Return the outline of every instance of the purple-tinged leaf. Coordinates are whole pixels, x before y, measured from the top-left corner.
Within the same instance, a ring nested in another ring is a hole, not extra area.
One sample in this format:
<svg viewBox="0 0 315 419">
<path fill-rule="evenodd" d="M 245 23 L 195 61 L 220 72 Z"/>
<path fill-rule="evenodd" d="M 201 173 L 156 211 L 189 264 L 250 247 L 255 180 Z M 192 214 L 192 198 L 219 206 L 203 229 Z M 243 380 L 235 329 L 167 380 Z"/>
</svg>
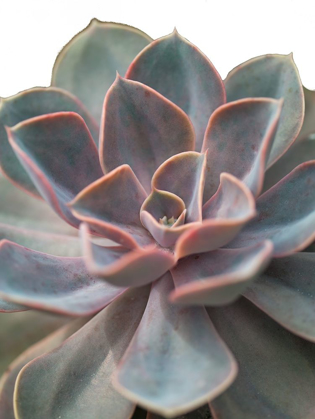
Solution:
<svg viewBox="0 0 315 419">
<path fill-rule="evenodd" d="M 18 304 L 8 301 L 4 300 L 0 298 L 0 313 L 8 313 L 19 312 L 28 310 L 28 307 Z"/>
<path fill-rule="evenodd" d="M 66 323 L 70 319 L 59 315 L 58 316 L 30 310 L 18 313 L 0 313 L 0 321 L 1 325 L 0 330 L 0 377 L 4 372 L 10 363 L 29 347 L 52 332 Z"/>
<path fill-rule="evenodd" d="M 20 419 L 64 418 L 73 419 L 81 418 L 98 419 L 104 417 L 119 419 L 125 419 L 131 416 L 135 407 L 133 403 L 121 396 L 112 386 L 111 377 L 134 334 L 140 321 L 148 299 L 149 287 L 129 290 L 97 315 L 76 333 L 55 350 L 32 361 L 24 367 L 18 377 L 15 391 L 16 403 L 16 413 Z"/>
<path fill-rule="evenodd" d="M 121 74 L 125 73 L 129 65 L 137 54 L 153 40 L 143 32 L 133 27 L 121 24 L 102 22 L 94 18 L 87 27 L 73 38 L 62 50 L 58 56 L 54 65 L 52 77 L 52 85 L 64 88 L 77 96 L 85 105 L 99 123 L 100 120 L 103 102 L 106 92 L 113 82 L 117 71 Z"/>
<path fill-rule="evenodd" d="M 142 245 L 153 243 L 153 239 L 143 227 L 140 220 L 140 210 L 143 203 L 147 196 L 145 191 L 132 170 L 128 165 L 122 165 L 90 185 L 78 194 L 78 195 L 69 205 L 75 217 L 85 222 L 101 235 L 110 239 L 125 247 L 132 248 L 136 248 Z"/>
<path fill-rule="evenodd" d="M 306 139 L 294 143 L 291 148 L 266 172 L 263 191 L 267 191 L 269 189 L 273 186 L 288 174 L 299 165 L 307 161 L 311 160 L 315 160 L 315 141 L 310 139 Z M 314 113 L 314 119 L 315 117 L 315 111 Z"/>
<path fill-rule="evenodd" d="M 204 305 L 214 306 L 228 304 L 236 300 L 267 265 L 271 258 L 273 245 L 268 241 L 266 241 L 248 248 L 234 249 L 221 249 L 211 252 L 204 253 L 200 255 L 194 255 L 184 259 L 171 271 L 175 285 L 175 289 L 170 296 L 172 302 L 195 305 Z"/>
<path fill-rule="evenodd" d="M 292 144 L 298 135 L 303 123 L 304 111 L 304 100 L 303 89 L 298 71 L 293 60 L 292 54 L 288 55 L 268 55 L 260 56 L 243 63 L 231 71 L 228 75 L 225 81 L 228 102 L 244 98 L 263 97 L 268 97 L 278 99 L 284 98 L 283 107 L 276 136 L 269 156 L 267 164 L 269 168 Z"/>
<path fill-rule="evenodd" d="M 77 319 L 54 332 L 29 348 L 10 364 L 2 377 L 0 381 L 0 419 L 15 419 L 13 402 L 14 390 L 16 379 L 21 369 L 29 362 L 35 358 L 54 349 L 62 343 L 66 339 L 78 330 L 89 320 L 85 318 L 83 319 Z"/>
<path fill-rule="evenodd" d="M 127 398 L 151 411 L 170 417 L 185 413 L 202 405 L 222 393 L 233 381 L 237 372 L 237 366 L 231 354 L 214 329 L 204 309 L 198 307 L 181 309 L 168 302 L 168 294 L 173 288 L 173 281 L 169 273 L 153 284 L 148 303 L 138 329 L 119 365 L 113 377 L 115 387 Z"/>
<path fill-rule="evenodd" d="M 297 140 L 298 141 L 305 139 L 306 139 L 310 136 L 315 134 L 315 92 L 314 90 L 310 90 L 304 87 L 303 88 L 305 104 L 305 112 L 303 124 Z"/>
<path fill-rule="evenodd" d="M 77 98 L 68 92 L 61 89 L 48 87 L 49 88 L 35 88 L 24 91 L 16 95 L 1 100 L 0 107 L 0 165 L 2 170 L 11 181 L 28 192 L 40 198 L 41 196 L 37 190 L 29 176 L 17 158 L 8 141 L 6 132 L 3 125 L 11 127 L 21 122 L 31 118 L 46 114 L 64 111 L 75 112 L 82 116 L 91 132 L 95 142 L 98 143 L 98 133 L 99 129 L 97 124 Z"/>
<path fill-rule="evenodd" d="M 152 188 L 169 191 L 180 197 L 184 202 L 187 210 L 186 217 L 186 222 L 202 221 L 202 200 L 205 177 L 206 163 L 206 153 L 204 154 L 190 151 L 178 154 L 165 161 L 156 171 L 152 179 Z"/>
<path fill-rule="evenodd" d="M 137 82 L 127 80 L 117 76 L 115 82 L 109 90 L 105 99 L 102 120 L 100 146 L 100 153 L 102 165 L 105 172 L 110 171 L 123 164 L 129 164 L 148 193 L 151 189 L 151 178 L 156 169 L 167 159 L 175 154 L 194 149 L 195 140 L 193 127 L 187 115 L 176 105 L 149 87 Z"/>
<path fill-rule="evenodd" d="M 170 192 L 158 190 L 154 188 L 152 192 L 144 202 L 141 209 L 140 216 L 141 221 L 157 242 L 163 247 L 172 247 L 181 234 L 192 226 L 192 224 L 185 224 L 186 211 L 184 201 L 176 195 Z"/>
<path fill-rule="evenodd" d="M 270 150 L 276 133 L 282 106 L 282 100 L 278 101 L 273 99 L 261 98 L 249 98 L 225 104 L 216 110 L 210 118 L 203 143 L 203 151 L 208 150 L 206 179 L 205 180 L 204 202 L 210 199 L 218 187 L 221 172 L 228 172 L 240 179 L 247 185 L 254 195 L 259 195 L 263 185 L 264 174 Z"/>
<path fill-rule="evenodd" d="M 192 121 L 196 132 L 196 150 L 200 151 L 204 134 L 210 115 L 217 107 L 225 103 L 226 99 L 224 86 L 220 76 L 212 64 L 204 54 L 196 47 L 184 38 L 175 30 L 172 34 L 159 39 L 153 42 L 141 52 L 131 64 L 126 74 L 127 78 L 139 81 L 151 87 L 156 90 L 183 109 Z"/>
<path fill-rule="evenodd" d="M 191 229 L 180 236 L 176 243 L 175 252 L 178 259 L 195 253 L 201 253 L 211 251 L 219 248 L 230 242 L 239 232 L 248 221 L 254 217 L 255 213 L 255 202 L 251 193 L 244 183 L 228 173 L 222 173 L 220 177 L 220 185 L 216 193 L 203 207 L 203 215 L 204 221 L 199 225 L 194 225 Z"/>
<path fill-rule="evenodd" d="M 270 418 L 274 419 L 295 418 L 310 419 L 314 417 L 315 409 L 314 391 L 315 381 L 315 345 L 291 334 L 244 298 L 231 305 L 224 307 L 208 309 L 210 317 L 222 338 L 227 344 L 236 358 L 239 366 L 239 373 L 234 383 L 220 396 L 210 403 L 211 410 L 215 418 L 232 418 L 253 419 Z"/>
<path fill-rule="evenodd" d="M 276 257 L 283 257 L 305 248 L 315 239 L 315 160 L 300 165 L 288 175 L 269 190 L 259 197 L 256 203 L 257 215 L 242 231 L 228 247 L 246 247 L 266 239 L 272 241 L 274 246 L 274 251 L 273 255 Z"/>
<path fill-rule="evenodd" d="M 315 253 L 307 253 L 301 252 L 289 257 L 278 259 L 274 259 L 264 274 L 247 289 L 244 295 L 254 304 L 291 332 L 311 341 L 315 343 L 315 314 L 314 310 L 315 304 Z"/>
<path fill-rule="evenodd" d="M 65 258 L 53 256 L 31 250 L 13 243 L 3 240 L 0 245 L 0 262 L 1 266 L 0 283 L 0 297 L 12 302 L 32 308 L 55 312 L 67 315 L 73 315 L 82 316 L 97 313 L 126 290 L 109 285 L 100 280 L 95 278 L 88 273 L 82 258 Z"/>
<path fill-rule="evenodd" d="M 103 279 L 111 284 L 119 287 L 140 286 L 147 284 L 157 279 L 176 264 L 176 260 L 171 252 L 157 247 L 153 245 L 142 248 L 131 250 L 121 247 L 103 247 L 95 244 L 90 241 L 88 226 L 85 224 L 81 224 L 81 229 L 85 260 L 89 272 L 95 276 Z"/>
<path fill-rule="evenodd" d="M 97 149 L 89 131 L 83 119 L 76 113 L 61 112 L 53 114 L 36 117 L 23 122 L 8 130 L 9 140 L 17 156 L 44 198 L 60 216 L 70 224 L 77 227 L 80 222 L 73 216 L 66 203 L 73 199 L 82 189 L 103 175 L 99 162 Z"/>
</svg>

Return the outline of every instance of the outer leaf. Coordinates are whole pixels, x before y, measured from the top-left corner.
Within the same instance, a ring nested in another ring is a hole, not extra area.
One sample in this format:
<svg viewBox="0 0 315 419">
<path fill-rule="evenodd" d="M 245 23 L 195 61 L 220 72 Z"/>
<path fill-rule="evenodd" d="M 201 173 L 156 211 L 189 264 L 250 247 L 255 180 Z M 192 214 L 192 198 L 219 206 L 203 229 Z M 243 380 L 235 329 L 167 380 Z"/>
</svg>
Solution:
<svg viewBox="0 0 315 419">
<path fill-rule="evenodd" d="M 15 419 L 13 404 L 13 397 L 15 382 L 20 370 L 29 362 L 35 358 L 54 349 L 86 323 L 87 319 L 78 319 L 59 329 L 39 342 L 30 347 L 11 363 L 0 381 L 0 419 Z"/>
<path fill-rule="evenodd" d="M 82 238 L 84 249 L 85 259 L 88 270 L 91 274 L 103 279 L 110 283 L 119 287 L 139 286 L 147 284 L 157 279 L 175 265 L 176 260 L 172 253 L 164 249 L 160 249 L 153 245 L 142 249 L 140 248 L 130 251 L 121 247 L 104 247 L 94 244 L 90 241 L 88 228 L 86 224 L 81 225 Z"/>
<path fill-rule="evenodd" d="M 297 142 L 298 141 L 305 139 L 310 136 L 310 135 L 315 134 L 315 121 L 314 123 L 315 115 L 315 92 L 314 90 L 310 90 L 304 87 L 303 88 L 305 103 L 305 113 L 304 118 L 303 125 L 300 132 L 298 138 Z"/>
<path fill-rule="evenodd" d="M 144 202 L 141 208 L 140 217 L 142 224 L 146 227 L 157 242 L 163 247 L 172 247 L 181 234 L 188 229 L 191 228 L 191 224 L 184 224 L 186 215 L 185 205 L 182 199 L 176 195 L 169 192 L 153 189 L 152 192 Z M 174 219 L 174 223 L 171 225 L 166 225 L 162 223 L 164 216 L 168 220 Z"/>
<path fill-rule="evenodd" d="M 192 120 L 196 133 L 196 150 L 199 151 L 202 145 L 202 141 L 209 117 L 214 110 L 225 102 L 225 90 L 221 79 L 218 73 L 212 64 L 202 52 L 181 36 L 175 29 L 172 34 L 153 42 L 138 55 L 129 68 L 126 74 L 127 78 L 139 81 L 153 88 L 182 108 Z"/>
<path fill-rule="evenodd" d="M 315 142 L 310 139 L 305 139 L 302 141 L 296 142 L 265 174 L 264 191 L 268 190 L 270 188 L 278 182 L 284 177 L 291 172 L 294 168 L 300 164 L 310 160 L 315 160 Z M 315 111 L 314 116 L 315 118 Z"/>
<path fill-rule="evenodd" d="M 239 373 L 237 379 L 227 391 L 211 403 L 211 409 L 215 417 L 222 418 L 260 419 L 269 417 L 274 419 L 293 418 L 312 419 L 315 413 L 315 405 L 313 388 L 315 384 L 315 345 L 301 339 L 288 332 L 245 299 L 242 299 L 230 306 L 222 308 L 208 309 L 211 318 L 219 333 L 229 346 L 235 355 L 239 365 Z"/>
<path fill-rule="evenodd" d="M 315 298 L 315 285 L 314 281 L 315 269 L 315 253 L 298 253 L 286 258 L 274 259 L 269 267 L 259 279 L 248 288 L 244 295 L 252 302 L 287 329 L 305 339 L 315 342 L 315 316 L 314 312 Z"/>
<path fill-rule="evenodd" d="M 181 261 L 176 267 L 171 270 L 175 285 L 175 289 L 170 296 L 172 302 L 196 305 L 207 305 L 214 306 L 228 304 L 236 300 L 267 265 L 271 258 L 273 247 L 271 243 L 267 241 L 249 248 L 233 249 L 223 249 L 198 255 L 191 256 Z"/>
<path fill-rule="evenodd" d="M 21 305 L 11 302 L 1 299 L 0 300 L 0 312 L 3 313 L 8 313 L 19 312 L 28 310 L 28 308 L 22 305 Z"/>
<path fill-rule="evenodd" d="M 130 26 L 119 24 L 103 22 L 93 19 L 87 27 L 73 38 L 63 49 L 58 56 L 54 66 L 52 78 L 52 85 L 61 87 L 73 93 L 85 104 L 97 121 L 101 120 L 100 119 L 103 101 L 107 90 L 113 82 L 115 78 L 116 71 L 124 74 L 128 66 L 133 59 L 144 47 L 150 43 L 152 39 L 147 35 L 139 30 Z"/>
<path fill-rule="evenodd" d="M 277 129 L 282 107 L 283 101 L 264 98 L 251 98 L 237 101 L 223 105 L 212 114 L 207 127 L 203 144 L 203 151 L 208 150 L 207 167 L 204 196 L 204 202 L 211 198 L 217 189 L 221 172 L 226 172 L 230 173 L 243 181 L 256 196 L 260 194 L 263 184 L 264 174 L 270 151 Z"/>
<path fill-rule="evenodd" d="M 151 179 L 154 172 L 166 159 L 177 153 L 194 149 L 194 130 L 188 117 L 181 109 L 154 90 L 140 83 L 123 79 L 118 75 L 115 82 L 109 90 L 105 98 L 102 120 L 100 148 L 100 154 L 104 172 L 109 171 L 125 163 L 130 165 L 148 193 L 151 188 Z"/>
<path fill-rule="evenodd" d="M 10 142 L 17 156 L 44 198 L 62 218 L 74 226 L 78 226 L 79 221 L 75 219 L 66 205 L 80 191 L 89 184 L 103 175 L 99 163 L 97 150 L 88 129 L 83 120 L 78 114 L 62 112 L 38 117 L 23 122 L 8 130 Z"/>
<path fill-rule="evenodd" d="M 315 161 L 310 161 L 299 166 L 288 175 L 260 197 L 257 201 L 257 216 L 252 222 L 248 224 L 240 234 L 229 246 L 232 247 L 241 247 L 248 246 L 266 239 L 271 240 L 274 246 L 274 256 L 279 257 L 283 257 L 305 248 L 315 239 L 315 231 L 314 227 L 315 219 Z"/>
<path fill-rule="evenodd" d="M 292 54 L 287 56 L 281 55 L 266 55 L 254 58 L 240 65 L 231 71 L 225 81 L 228 102 L 247 97 L 269 97 L 277 99 L 283 98 L 284 102 L 277 132 L 270 154 L 268 161 L 268 168 L 287 150 L 297 137 L 302 126 L 304 114 L 304 100 L 303 89 L 298 71 L 293 60 Z"/>
<path fill-rule="evenodd" d="M 0 376 L 3 374 L 9 364 L 18 356 L 29 347 L 47 335 L 65 324 L 69 319 L 69 318 L 33 311 L 25 311 L 27 312 L 13 313 L 0 313 L 0 321 L 1 325 L 0 330 Z"/>
<path fill-rule="evenodd" d="M 253 196 L 245 185 L 235 177 L 226 173 L 222 173 L 220 178 L 221 182 L 217 192 L 203 207 L 203 215 L 204 221 L 200 226 L 196 225 L 180 237 L 176 243 L 175 253 L 178 258 L 181 258 L 191 254 L 211 251 L 223 246 L 230 242 L 239 232 L 244 225 L 255 215 L 255 204 Z"/>
<path fill-rule="evenodd" d="M 111 383 L 111 376 L 128 345 L 139 323 L 147 301 L 149 289 L 145 288 L 140 288 L 128 291 L 94 318 L 56 350 L 33 361 L 23 368 L 17 379 L 15 398 L 15 413 L 21 419 L 34 419 L 66 417 L 68 419 L 76 419 L 81 418 L 98 419 L 105 414 L 108 418 L 125 419 L 130 416 L 134 409 L 134 405 L 114 390 Z"/>
<path fill-rule="evenodd" d="M 19 304 L 38 309 L 53 311 L 69 315 L 87 315 L 95 313 L 103 308 L 122 293 L 124 289 L 114 287 L 94 278 L 87 273 L 84 262 L 82 258 L 61 258 L 34 251 L 7 241 L 2 241 L 0 245 L 0 262 L 1 266 L 0 287 L 0 297 Z"/>
<path fill-rule="evenodd" d="M 184 202 L 187 209 L 186 218 L 186 222 L 202 221 L 202 199 L 205 179 L 206 161 L 206 154 L 203 154 L 195 152 L 186 152 L 175 155 L 163 163 L 154 174 L 152 181 L 152 188 L 155 188 L 168 191 L 173 193 L 180 197 Z"/>
<path fill-rule="evenodd" d="M 208 400 L 212 399 L 225 390 L 235 378 L 237 367 L 229 351 L 221 340 L 210 322 L 203 308 L 190 308 L 183 310 L 171 305 L 167 300 L 167 295 L 173 288 L 171 274 L 167 274 L 153 285 L 148 304 L 139 327 L 114 376 L 115 387 L 124 395 L 131 400 L 152 411 L 170 417 L 185 413 L 204 404 Z"/>
<path fill-rule="evenodd" d="M 98 126 L 77 98 L 64 90 L 55 88 L 47 87 L 49 88 L 35 88 L 24 91 L 16 95 L 1 100 L 0 107 L 0 165 L 3 172 L 16 184 L 37 197 L 41 197 L 29 176 L 17 158 L 8 141 L 6 131 L 5 133 L 4 125 L 11 127 L 27 119 L 46 114 L 64 111 L 71 111 L 80 114 L 85 121 L 91 132 L 96 143 L 98 143 Z"/>
<path fill-rule="evenodd" d="M 134 248 L 153 242 L 152 238 L 143 227 L 140 221 L 140 209 L 146 197 L 146 193 L 131 168 L 127 165 L 122 165 L 100 179 L 90 185 L 78 194 L 78 195 L 69 205 L 75 217 L 87 223 L 98 233 L 116 242 L 125 247 Z"/>
</svg>

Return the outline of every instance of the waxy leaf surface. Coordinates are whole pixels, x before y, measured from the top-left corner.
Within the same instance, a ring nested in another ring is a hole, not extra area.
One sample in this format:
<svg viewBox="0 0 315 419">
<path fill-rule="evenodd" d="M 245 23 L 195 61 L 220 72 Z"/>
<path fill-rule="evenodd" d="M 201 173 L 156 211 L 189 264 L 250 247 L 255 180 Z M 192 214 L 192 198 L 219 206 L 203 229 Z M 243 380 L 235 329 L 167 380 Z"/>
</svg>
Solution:
<svg viewBox="0 0 315 419">
<path fill-rule="evenodd" d="M 220 175 L 223 171 L 230 173 L 243 181 L 256 197 L 260 193 L 263 184 L 264 174 L 269 154 L 277 128 L 282 106 L 282 101 L 264 98 L 249 98 L 225 104 L 219 108 L 212 114 L 207 127 L 203 144 L 203 151 L 208 150 L 206 179 L 205 181 L 204 202 L 211 198 L 216 191 L 219 184 Z"/>
<path fill-rule="evenodd" d="M 263 190 L 265 191 L 269 189 L 283 178 L 299 165 L 307 161 L 311 160 L 315 160 L 315 141 L 311 139 L 304 139 L 301 141 L 297 142 L 291 146 L 289 150 L 267 171 L 265 175 L 264 186 Z M 314 116 L 315 118 L 315 111 Z"/>
<path fill-rule="evenodd" d="M 74 37 L 63 49 L 58 56 L 54 66 L 52 78 L 52 85 L 63 88 L 73 93 L 84 103 L 98 123 L 100 119 L 105 95 L 108 89 L 113 82 L 117 71 L 121 74 L 124 74 L 134 57 L 146 46 L 151 42 L 151 38 L 147 35 L 139 30 L 130 26 L 120 24 L 101 22 L 95 19 L 93 19 L 87 28 Z"/>
<path fill-rule="evenodd" d="M 255 215 L 255 204 L 254 199 L 251 193 L 243 183 L 233 176 L 227 173 L 222 173 L 220 177 L 220 185 L 216 193 L 203 207 L 203 222 L 199 225 L 194 225 L 191 229 L 180 236 L 176 243 L 175 249 L 175 253 L 178 259 L 191 254 L 211 251 L 223 246 L 230 242 L 239 232 L 244 225 Z"/>
<path fill-rule="evenodd" d="M 314 310 L 315 304 L 315 253 L 301 252 L 286 258 L 274 259 L 271 264 L 261 277 L 250 286 L 244 294 L 248 299 L 287 329 L 305 339 L 315 342 L 315 314 Z"/>
<path fill-rule="evenodd" d="M 70 207 L 77 218 L 85 222 L 90 226 L 99 234 L 112 240 L 127 248 L 136 248 L 142 245 L 153 243 L 153 239 L 143 227 L 140 220 L 140 209 L 147 195 L 134 173 L 128 165 L 122 165 L 95 182 L 79 193 L 77 197 L 70 203 Z"/>
<path fill-rule="evenodd" d="M 152 179 L 152 187 L 155 188 L 168 191 L 173 193 L 180 197 L 184 202 L 187 210 L 186 217 L 186 222 L 202 221 L 202 199 L 205 179 L 206 159 L 206 154 L 196 153 L 198 152 L 185 152 L 176 155 L 164 162 L 156 171 Z"/>
<path fill-rule="evenodd" d="M 29 362 L 35 358 L 54 349 L 62 343 L 66 339 L 74 333 L 86 323 L 88 319 L 78 319 L 66 325 L 30 347 L 11 363 L 0 380 L 0 419 L 15 419 L 13 401 L 16 378 L 23 367 Z"/>
<path fill-rule="evenodd" d="M 239 373 L 234 383 L 220 396 L 210 404 L 214 417 L 223 418 L 260 419 L 269 417 L 274 419 L 295 418 L 310 419 L 314 417 L 315 409 L 315 402 L 313 389 L 315 385 L 315 345 L 291 334 L 271 319 L 265 314 L 245 299 L 241 299 L 232 305 L 227 307 L 207 309 L 211 318 L 220 335 L 227 344 L 236 358 L 239 366 Z"/>
<path fill-rule="evenodd" d="M 0 320 L 1 324 L 0 333 L 0 376 L 4 373 L 9 364 L 15 359 L 24 351 L 32 345 L 65 324 L 70 319 L 66 317 L 58 315 L 58 316 L 30 310 L 25 312 L 15 313 L 0 313 Z"/>
<path fill-rule="evenodd" d="M 315 112 L 315 92 L 314 90 L 310 90 L 304 87 L 303 88 L 305 104 L 305 112 L 303 124 L 297 140 L 298 141 L 305 139 L 314 134 L 315 134 L 315 122 L 314 118 Z"/>
<path fill-rule="evenodd" d="M 112 385 L 112 375 L 137 328 L 146 305 L 149 291 L 148 287 L 129 290 L 97 315 L 74 335 L 64 342 L 60 347 L 49 353 L 36 359 L 27 365 L 19 374 L 16 387 L 16 411 L 20 419 L 34 419 L 66 417 L 68 419 L 76 419 L 81 418 L 98 419 L 104 416 L 104 411 L 108 418 L 123 419 L 130 417 L 134 409 L 134 404 L 116 392 Z"/>
<path fill-rule="evenodd" d="M 257 215 L 242 231 L 228 247 L 243 247 L 248 246 L 266 239 L 271 240 L 274 246 L 274 256 L 279 257 L 283 257 L 305 248 L 315 240 L 315 161 L 310 161 L 299 166 L 283 179 L 257 199 L 256 205 Z"/>
<path fill-rule="evenodd" d="M 62 218 L 74 226 L 78 226 L 79 222 L 72 214 L 66 204 L 70 201 L 85 187 L 103 175 L 99 162 L 97 149 L 89 131 L 83 120 L 78 114 L 62 112 L 34 118 L 23 122 L 8 131 L 10 142 L 17 156 L 27 171 L 43 197 Z"/>
<path fill-rule="evenodd" d="M 176 104 L 183 109 L 190 118 L 195 128 L 196 136 L 196 150 L 200 151 L 205 130 L 211 113 L 219 106 L 225 103 L 225 91 L 223 83 L 220 76 L 212 64 L 200 50 L 178 34 L 176 29 L 172 34 L 154 41 L 138 55 L 129 68 L 126 74 L 127 78 L 139 81 L 151 87 Z"/>
<path fill-rule="evenodd" d="M 62 89 L 47 87 L 49 88 L 35 88 L 24 91 L 16 95 L 1 100 L 0 109 L 0 165 L 3 172 L 16 184 L 32 194 L 41 197 L 34 184 L 14 153 L 8 141 L 4 126 L 11 127 L 21 122 L 31 118 L 46 114 L 65 111 L 76 112 L 82 116 L 90 130 L 96 143 L 98 143 L 98 126 L 77 98 Z"/>
<path fill-rule="evenodd" d="M 208 305 L 212 306 L 228 304 L 236 300 L 266 266 L 270 260 L 272 253 L 272 246 L 271 242 L 263 242 L 250 248 L 232 249 L 221 249 L 214 251 L 188 257 L 183 260 L 171 271 L 175 285 L 175 289 L 171 295 L 171 302 L 180 303 L 195 305 Z"/>
<path fill-rule="evenodd" d="M 194 130 L 188 117 L 180 108 L 149 87 L 137 82 L 124 79 L 118 76 L 115 82 L 108 92 L 104 104 L 101 130 L 100 153 L 103 169 L 107 172 L 123 164 L 129 164 L 148 193 L 151 189 L 151 178 L 156 169 L 167 159 L 173 155 L 181 152 L 194 149 Z"/>
<path fill-rule="evenodd" d="M 0 261 L 1 265 L 0 284 L 0 296 L 10 301 L 38 309 L 42 309 L 69 315 L 87 315 L 95 313 L 103 308 L 122 293 L 124 289 L 111 286 L 89 275 L 82 258 L 63 258 L 49 255 L 31 250 L 7 241 L 2 241 L 0 245 Z"/>
<path fill-rule="evenodd" d="M 153 285 L 145 312 L 138 329 L 125 354 L 114 376 L 114 382 L 117 389 L 128 398 L 151 411 L 170 417 L 185 413 L 202 405 L 225 390 L 235 378 L 237 367 L 230 352 L 218 336 L 207 315 L 204 308 L 190 308 L 182 309 L 168 303 L 168 294 L 173 288 L 172 279 L 169 272 Z"/>
<path fill-rule="evenodd" d="M 299 75 L 291 54 L 287 56 L 283 55 L 265 55 L 254 58 L 238 66 L 229 73 L 225 81 L 228 102 L 248 97 L 268 97 L 278 99 L 284 98 L 283 107 L 276 136 L 270 153 L 267 165 L 270 167 L 292 144 L 298 135 L 303 123 L 304 113 L 304 98 L 303 89 Z"/>
<path fill-rule="evenodd" d="M 93 243 L 90 240 L 88 226 L 82 223 L 81 228 L 85 259 L 88 270 L 91 274 L 103 279 L 111 284 L 120 287 L 139 286 L 147 284 L 158 278 L 175 265 L 176 260 L 172 253 L 153 245 L 142 248 L 131 250 L 126 249 L 122 247 L 103 247 Z"/>
</svg>

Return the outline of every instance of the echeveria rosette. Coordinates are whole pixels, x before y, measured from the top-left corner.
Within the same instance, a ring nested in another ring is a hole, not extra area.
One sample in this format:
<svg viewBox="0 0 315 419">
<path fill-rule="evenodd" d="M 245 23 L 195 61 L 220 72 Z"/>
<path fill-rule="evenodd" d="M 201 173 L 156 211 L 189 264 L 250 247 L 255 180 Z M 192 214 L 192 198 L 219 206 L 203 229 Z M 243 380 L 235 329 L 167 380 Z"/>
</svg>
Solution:
<svg viewBox="0 0 315 419">
<path fill-rule="evenodd" d="M 1 206 L 0 234 L 3 240 L 0 245 L 0 305 L 3 321 L 12 316 L 21 316 L 23 327 L 34 327 L 27 320 L 33 309 L 79 317 L 33 346 L 12 363 L 0 383 L 0 417 L 27 419 L 64 417 L 71 418 L 131 418 L 136 405 L 146 408 L 151 419 L 158 415 L 173 417 L 184 414 L 209 402 L 215 417 L 269 417 L 312 417 L 315 410 L 312 392 L 315 379 L 312 368 L 315 336 L 312 275 L 315 265 L 315 253 L 302 251 L 315 238 L 315 162 L 302 158 L 289 174 L 264 193 L 264 173 L 293 144 L 302 126 L 304 111 L 303 90 L 292 57 L 276 55 L 260 57 L 243 64 L 231 72 L 224 84 L 210 61 L 195 47 L 176 32 L 153 42 L 143 33 L 127 26 L 94 22 L 74 38 L 59 55 L 54 68 L 52 87 L 31 89 L 1 102 L 0 163 L 5 176 L 30 195 L 15 190 L 1 177 L 1 191 L 5 199 Z M 84 257 L 80 253 L 74 228 L 80 228 Z M 100 244 L 99 237 L 112 240 L 112 246 Z M 69 224 L 58 222 L 55 213 Z"/>
</svg>

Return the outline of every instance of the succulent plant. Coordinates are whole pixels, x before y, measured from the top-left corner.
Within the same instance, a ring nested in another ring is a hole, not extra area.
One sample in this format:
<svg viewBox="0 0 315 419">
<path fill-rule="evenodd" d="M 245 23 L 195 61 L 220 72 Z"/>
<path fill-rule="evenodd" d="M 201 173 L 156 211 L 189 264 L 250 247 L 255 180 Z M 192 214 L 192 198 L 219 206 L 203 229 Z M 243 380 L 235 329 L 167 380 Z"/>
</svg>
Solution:
<svg viewBox="0 0 315 419">
<path fill-rule="evenodd" d="M 148 411 L 148 418 L 183 416 L 189 418 L 207 417 L 207 410 L 195 410 L 208 403 L 214 418 L 310 418 L 315 416 L 315 368 L 314 251 L 303 251 L 315 240 L 315 159 L 314 144 L 309 136 L 314 130 L 314 92 L 306 91 L 306 114 L 304 122 L 304 92 L 292 55 L 266 55 L 247 61 L 230 72 L 224 83 L 208 58 L 176 32 L 155 41 L 130 26 L 94 21 L 62 50 L 54 65 L 51 88 L 34 88 L 2 100 L 0 112 L 1 215 L 0 274 L 1 343 L 4 363 L 10 363 L 0 383 L 0 418 L 44 419 L 126 419 L 132 416 L 137 404 Z"/>
</svg>

